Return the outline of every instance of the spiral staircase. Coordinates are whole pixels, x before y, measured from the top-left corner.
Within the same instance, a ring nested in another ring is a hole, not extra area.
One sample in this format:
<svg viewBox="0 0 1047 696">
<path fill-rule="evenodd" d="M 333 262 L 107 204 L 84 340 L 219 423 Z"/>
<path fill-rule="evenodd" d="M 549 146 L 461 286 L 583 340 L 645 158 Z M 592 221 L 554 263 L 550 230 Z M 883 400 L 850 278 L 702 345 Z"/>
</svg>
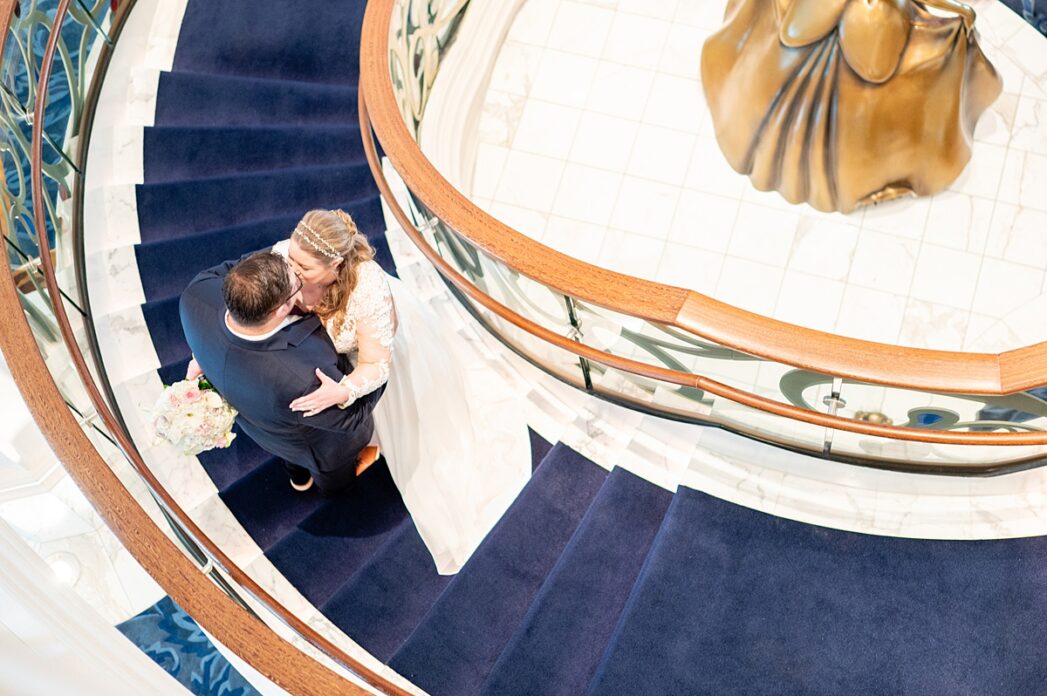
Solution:
<svg viewBox="0 0 1047 696">
<path fill-rule="evenodd" d="M 448 694 L 793 693 L 1037 693 L 1047 681 L 1047 537 L 966 541 L 894 538 L 837 530 L 770 515 L 682 486 L 671 491 L 624 469 L 599 465 L 563 442 L 550 444 L 533 430 L 526 434 L 533 461 L 533 478 L 460 572 L 452 577 L 438 575 L 384 464 L 370 468 L 348 491 L 333 499 L 291 490 L 280 463 L 241 433 L 231 447 L 198 457 L 215 495 L 191 506 L 227 510 L 293 592 L 367 656 L 349 665 L 379 692 Z M 141 291 L 94 313 L 103 370 L 125 421 L 143 407 L 135 385 L 180 380 L 190 356 L 176 311 L 180 292 L 197 270 L 284 239 L 304 209 L 341 207 L 352 215 L 378 251 L 378 261 L 390 274 L 419 275 L 419 261 L 402 253 L 402 233 L 388 235 L 381 195 L 388 192 L 367 158 L 371 133 L 359 127 L 360 39 L 367 3 L 363 0 L 242 1 L 222 3 L 188 0 L 171 66 L 158 75 L 154 112 L 143 132 L 141 180 L 133 186 L 138 236 L 114 254 L 133 258 Z M 157 360 L 147 376 L 123 367 L 119 339 L 102 327 L 141 317 Z"/>
</svg>

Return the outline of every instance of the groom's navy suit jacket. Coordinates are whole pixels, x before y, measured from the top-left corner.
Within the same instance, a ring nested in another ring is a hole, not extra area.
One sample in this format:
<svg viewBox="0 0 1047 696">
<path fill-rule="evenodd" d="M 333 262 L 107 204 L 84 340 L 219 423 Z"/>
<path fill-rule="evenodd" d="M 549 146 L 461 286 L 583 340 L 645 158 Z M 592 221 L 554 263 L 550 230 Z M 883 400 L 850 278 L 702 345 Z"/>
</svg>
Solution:
<svg viewBox="0 0 1047 696">
<path fill-rule="evenodd" d="M 250 341 L 234 335 L 227 326 L 222 286 L 224 277 L 236 262 L 230 261 L 202 272 L 193 279 L 180 298 L 180 317 L 187 341 L 205 375 L 218 392 L 239 412 L 237 422 L 245 434 L 267 451 L 310 470 L 321 490 L 333 490 L 352 480 L 357 453 L 368 444 L 373 432 L 372 410 L 384 388 L 359 399 L 345 410 L 333 407 L 307 418 L 289 408 L 291 401 L 316 389 L 320 383 L 314 372 L 317 367 L 336 381 L 353 369 L 348 359 L 337 352 L 317 316 L 308 315 L 262 341 Z"/>
</svg>

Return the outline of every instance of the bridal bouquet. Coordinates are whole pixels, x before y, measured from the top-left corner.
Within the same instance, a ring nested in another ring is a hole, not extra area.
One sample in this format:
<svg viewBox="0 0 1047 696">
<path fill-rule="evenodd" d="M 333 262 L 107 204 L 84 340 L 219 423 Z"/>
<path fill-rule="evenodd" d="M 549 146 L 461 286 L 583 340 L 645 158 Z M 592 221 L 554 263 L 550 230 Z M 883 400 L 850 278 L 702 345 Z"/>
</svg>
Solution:
<svg viewBox="0 0 1047 696">
<path fill-rule="evenodd" d="M 229 447 L 236 435 L 231 431 L 237 412 L 213 388 L 205 379 L 185 380 L 167 386 L 153 408 L 154 428 L 159 439 L 165 440 L 189 455 L 195 455 L 211 449 Z"/>
</svg>

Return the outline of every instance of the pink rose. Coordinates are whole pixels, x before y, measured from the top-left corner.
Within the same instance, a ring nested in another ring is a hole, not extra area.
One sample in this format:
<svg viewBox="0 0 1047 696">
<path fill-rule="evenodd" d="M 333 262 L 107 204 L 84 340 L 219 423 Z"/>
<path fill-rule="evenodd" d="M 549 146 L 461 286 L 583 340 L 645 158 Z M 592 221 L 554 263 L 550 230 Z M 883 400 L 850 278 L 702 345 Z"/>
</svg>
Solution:
<svg viewBox="0 0 1047 696">
<path fill-rule="evenodd" d="M 188 388 L 184 394 L 185 399 L 190 402 L 194 402 L 199 400 L 201 396 L 201 391 L 197 388 Z"/>
</svg>

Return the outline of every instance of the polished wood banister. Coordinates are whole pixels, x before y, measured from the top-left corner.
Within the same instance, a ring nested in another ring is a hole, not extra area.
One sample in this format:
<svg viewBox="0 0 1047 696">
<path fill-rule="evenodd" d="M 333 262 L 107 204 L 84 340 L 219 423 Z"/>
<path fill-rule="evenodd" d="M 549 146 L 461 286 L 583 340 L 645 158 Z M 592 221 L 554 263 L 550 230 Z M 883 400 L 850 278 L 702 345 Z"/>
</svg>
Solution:
<svg viewBox="0 0 1047 696">
<path fill-rule="evenodd" d="M 434 214 L 486 253 L 544 286 L 620 313 L 674 326 L 735 350 L 828 375 L 881 385 L 947 393 L 1003 395 L 1047 384 L 1047 343 L 997 354 L 917 349 L 837 336 L 747 312 L 692 291 L 648 281 L 604 269 L 564 255 L 529 238 L 481 210 L 451 185 L 423 154 L 403 121 L 389 75 L 389 31 L 396 0 L 369 0 L 362 31 L 360 92 L 366 94 L 374 129 L 385 152 L 410 189 Z"/>
<path fill-rule="evenodd" d="M 386 179 L 374 143 L 367 96 L 362 89 L 358 93 L 358 112 L 366 157 L 382 197 L 406 234 L 420 251 L 446 279 L 470 298 L 503 320 L 552 345 L 590 361 L 632 374 L 680 386 L 694 387 L 761 411 L 814 425 L 876 437 L 937 444 L 1030 446 L 1047 444 L 1047 432 L 991 433 L 934 430 L 877 424 L 817 412 L 750 393 L 702 376 L 664 368 L 612 354 L 566 338 L 520 315 L 484 293 L 463 276 L 430 246 L 400 205 Z"/>
<path fill-rule="evenodd" d="M 13 277 L 9 271 L 0 291 L 0 312 L 4 313 L 0 343 L 11 370 L 39 426 L 69 472 L 117 536 L 157 582 L 207 630 L 263 674 L 297 694 L 368 693 L 291 646 L 224 594 L 179 552 L 135 502 L 96 451 L 67 408 L 41 356 L 17 298 Z M 238 585 L 273 612 L 283 622 L 332 659 L 355 672 L 364 681 L 387 694 L 408 694 L 352 657 L 287 610 L 226 556 L 222 550 L 199 529 L 152 473 L 102 397 L 78 345 L 61 298 L 46 231 L 42 160 L 42 127 L 49 80 L 60 33 L 71 0 L 60 0 L 41 66 L 35 106 L 30 159 L 34 224 L 39 237 L 40 264 L 58 325 L 76 371 L 99 418 L 168 513 Z M 2 0 L 0 11 L 8 28 L 17 0 Z M 6 30 L 0 39 L 0 56 L 7 36 Z M 148 538 L 147 547 L 138 542 Z"/>
</svg>

